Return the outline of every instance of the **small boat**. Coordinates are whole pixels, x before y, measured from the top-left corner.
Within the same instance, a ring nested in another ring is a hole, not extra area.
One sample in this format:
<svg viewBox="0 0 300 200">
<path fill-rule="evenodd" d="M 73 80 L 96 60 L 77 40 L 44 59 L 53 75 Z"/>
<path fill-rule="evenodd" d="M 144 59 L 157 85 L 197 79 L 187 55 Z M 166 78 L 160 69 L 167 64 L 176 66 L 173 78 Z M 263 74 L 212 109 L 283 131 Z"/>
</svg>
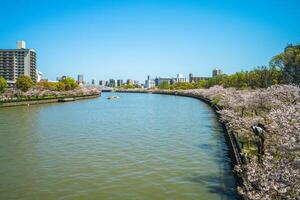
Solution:
<svg viewBox="0 0 300 200">
<path fill-rule="evenodd" d="M 110 100 L 118 99 L 121 97 L 117 96 L 110 96 L 106 98 Z"/>
<path fill-rule="evenodd" d="M 60 98 L 59 97 L 58 102 L 68 102 L 75 101 L 75 98 L 73 97 L 68 97 L 70 98 L 67 97 L 65 98 Z"/>
</svg>

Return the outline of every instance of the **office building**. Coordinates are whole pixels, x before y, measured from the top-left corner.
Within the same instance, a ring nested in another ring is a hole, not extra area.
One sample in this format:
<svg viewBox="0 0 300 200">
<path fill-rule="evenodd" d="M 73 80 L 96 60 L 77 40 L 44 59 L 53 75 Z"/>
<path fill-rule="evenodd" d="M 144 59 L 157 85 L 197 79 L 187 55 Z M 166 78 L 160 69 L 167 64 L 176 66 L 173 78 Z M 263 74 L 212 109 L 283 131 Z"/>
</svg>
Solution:
<svg viewBox="0 0 300 200">
<path fill-rule="evenodd" d="M 117 86 L 120 87 L 123 85 L 123 80 L 119 79 L 118 81 L 117 79 Z"/>
<path fill-rule="evenodd" d="M 155 87 L 155 81 L 152 79 L 151 78 L 148 74 L 147 79 L 145 82 L 145 86 L 144 84 L 145 88 L 150 89 Z"/>
<path fill-rule="evenodd" d="M 108 86 L 111 87 L 116 87 L 116 81 L 113 79 L 109 79 L 109 83 Z"/>
<path fill-rule="evenodd" d="M 183 74 L 177 74 L 176 82 L 186 82 L 186 79 Z"/>
<path fill-rule="evenodd" d="M 35 82 L 37 82 L 37 76 L 36 57 L 36 53 L 34 49 L 26 49 L 26 45 L 25 41 L 18 41 L 17 44 L 17 49 L 0 49 L 0 77 L 2 77 L 6 79 L 9 85 L 9 86 L 13 86 L 15 84 L 16 80 L 18 77 L 23 75 L 28 76 Z"/>
<path fill-rule="evenodd" d="M 99 86 L 105 87 L 103 86 L 108 86 L 108 82 L 105 80 L 100 80 L 99 82 Z"/>
<path fill-rule="evenodd" d="M 159 77 L 154 79 L 155 85 L 156 86 L 158 86 L 164 82 L 166 82 L 171 85 L 176 83 L 177 81 L 177 79 L 175 78 L 163 78 Z"/>
<path fill-rule="evenodd" d="M 127 81 L 127 85 L 133 85 L 134 83 L 135 82 L 131 79 L 128 79 Z"/>
<path fill-rule="evenodd" d="M 92 79 L 91 84 L 94 85 L 95 85 L 95 81 L 96 80 Z"/>
<path fill-rule="evenodd" d="M 219 69 L 214 69 L 212 72 L 212 77 L 214 77 L 222 74 L 222 71 Z"/>
<path fill-rule="evenodd" d="M 77 77 L 77 82 L 79 85 L 83 85 L 84 83 L 84 76 L 81 74 L 80 73 Z"/>
<path fill-rule="evenodd" d="M 189 83 L 194 83 L 198 82 L 202 80 L 208 80 L 211 78 L 209 77 L 194 77 L 192 73 L 190 73 L 189 76 Z"/>
</svg>

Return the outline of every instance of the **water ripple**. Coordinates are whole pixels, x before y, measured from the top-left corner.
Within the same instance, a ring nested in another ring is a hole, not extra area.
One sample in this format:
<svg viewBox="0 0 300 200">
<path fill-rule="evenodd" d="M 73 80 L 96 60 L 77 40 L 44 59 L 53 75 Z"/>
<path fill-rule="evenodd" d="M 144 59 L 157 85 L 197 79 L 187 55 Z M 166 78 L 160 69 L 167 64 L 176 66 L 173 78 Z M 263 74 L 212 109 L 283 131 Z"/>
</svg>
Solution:
<svg viewBox="0 0 300 200">
<path fill-rule="evenodd" d="M 147 94 L 118 94 L 121 98 L 114 102 L 106 100 L 106 93 L 102 98 L 63 104 L 54 104 L 2 109 L 0 113 L 0 177 L 0 199 L 125 199 L 232 199 L 236 198 L 234 190 L 235 184 L 231 171 L 227 148 L 221 126 L 211 108 L 195 99 L 171 96 Z"/>
</svg>

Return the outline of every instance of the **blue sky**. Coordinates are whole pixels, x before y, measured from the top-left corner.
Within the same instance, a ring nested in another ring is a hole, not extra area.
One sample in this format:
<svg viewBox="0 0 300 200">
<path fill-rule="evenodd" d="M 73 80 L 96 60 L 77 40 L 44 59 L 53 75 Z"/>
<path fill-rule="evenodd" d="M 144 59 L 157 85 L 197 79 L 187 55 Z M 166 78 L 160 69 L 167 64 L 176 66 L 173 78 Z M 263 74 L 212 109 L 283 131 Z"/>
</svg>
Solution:
<svg viewBox="0 0 300 200">
<path fill-rule="evenodd" d="M 230 1 L 221 0 L 215 1 L 169 0 L 139 0 L 125 1 L 109 0 L 105 1 L 95 0 L 0 0 L 0 48 L 15 48 L 16 41 L 22 39 L 27 42 L 27 47 L 36 49 L 38 56 L 38 66 L 47 78 L 53 79 L 61 75 L 70 75 L 75 77 L 79 73 L 84 75 L 86 80 L 115 78 L 144 80 L 146 75 L 166 77 L 182 73 L 187 76 L 190 71 L 199 76 L 210 76 L 212 68 L 220 68 L 226 73 L 252 69 L 256 66 L 267 65 L 272 56 L 282 51 L 287 43 L 300 43 L 300 1 L 286 1 L 242 0 Z"/>
</svg>

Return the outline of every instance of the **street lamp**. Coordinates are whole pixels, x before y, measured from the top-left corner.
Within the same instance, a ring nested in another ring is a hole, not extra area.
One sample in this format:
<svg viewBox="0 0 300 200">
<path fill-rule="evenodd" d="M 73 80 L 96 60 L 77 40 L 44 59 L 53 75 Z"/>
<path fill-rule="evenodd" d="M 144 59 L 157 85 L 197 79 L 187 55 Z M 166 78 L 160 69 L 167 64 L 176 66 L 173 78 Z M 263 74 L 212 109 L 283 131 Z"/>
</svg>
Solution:
<svg viewBox="0 0 300 200">
<path fill-rule="evenodd" d="M 258 148 L 259 162 L 261 162 L 261 158 L 264 154 L 264 147 L 265 137 L 264 132 L 265 134 L 265 129 L 264 125 L 259 123 L 257 126 L 251 126 L 252 129 L 256 136 L 258 136 L 260 140 L 256 143 Z"/>
</svg>

